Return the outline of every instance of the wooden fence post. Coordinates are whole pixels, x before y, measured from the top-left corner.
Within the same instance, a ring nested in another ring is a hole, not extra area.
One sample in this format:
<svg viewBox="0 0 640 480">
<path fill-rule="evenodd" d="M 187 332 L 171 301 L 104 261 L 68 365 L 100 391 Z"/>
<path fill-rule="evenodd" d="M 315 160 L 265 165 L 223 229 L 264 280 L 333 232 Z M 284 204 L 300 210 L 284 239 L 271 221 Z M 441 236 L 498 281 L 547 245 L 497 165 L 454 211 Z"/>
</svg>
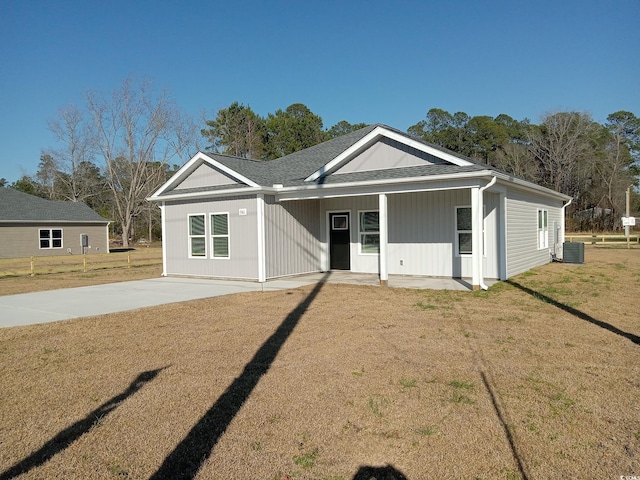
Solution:
<svg viewBox="0 0 640 480">
<path fill-rule="evenodd" d="M 35 267 L 34 258 L 32 255 L 30 263 L 31 274 L 30 274 L 32 277 L 35 276 Z"/>
<path fill-rule="evenodd" d="M 127 268 L 131 268 L 131 261 L 130 252 L 127 252 Z"/>
<path fill-rule="evenodd" d="M 86 273 L 87 271 L 87 261 L 86 254 L 84 254 L 83 257 L 83 272 Z"/>
</svg>

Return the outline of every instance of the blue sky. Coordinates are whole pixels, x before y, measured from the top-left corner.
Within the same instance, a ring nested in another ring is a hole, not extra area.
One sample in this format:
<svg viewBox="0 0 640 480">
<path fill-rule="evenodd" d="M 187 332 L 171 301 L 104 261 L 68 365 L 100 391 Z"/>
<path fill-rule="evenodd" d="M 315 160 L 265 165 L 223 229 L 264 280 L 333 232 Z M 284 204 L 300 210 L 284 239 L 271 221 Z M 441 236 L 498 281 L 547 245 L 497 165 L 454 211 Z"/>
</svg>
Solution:
<svg viewBox="0 0 640 480">
<path fill-rule="evenodd" d="M 423 119 L 430 108 L 494 116 L 503 112 L 519 120 L 527 118 L 536 123 L 544 112 L 562 110 L 587 111 L 602 124 L 608 114 L 624 109 L 640 116 L 640 61 L 640 0 L 436 1 L 243 1 L 45 0 L 0 0 L 0 175 L 11 182 L 37 171 L 41 150 L 56 146 L 46 121 L 55 118 L 59 109 L 71 102 L 81 105 L 88 89 L 107 94 L 120 86 L 127 76 L 153 79 L 157 88 L 170 91 L 177 104 L 196 118 L 204 111 L 212 119 L 217 111 L 238 100 L 263 116 L 294 103 L 303 103 L 323 119 L 326 129 L 341 120 L 385 124 L 403 130 Z"/>
</svg>

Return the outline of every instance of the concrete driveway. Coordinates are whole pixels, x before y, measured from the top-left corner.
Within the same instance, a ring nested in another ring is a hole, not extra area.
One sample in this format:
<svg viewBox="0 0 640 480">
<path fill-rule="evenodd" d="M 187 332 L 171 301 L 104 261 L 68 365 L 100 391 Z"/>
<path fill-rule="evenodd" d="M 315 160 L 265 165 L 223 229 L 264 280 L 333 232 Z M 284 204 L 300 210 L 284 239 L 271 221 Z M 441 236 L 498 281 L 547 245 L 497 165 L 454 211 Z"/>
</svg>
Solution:
<svg viewBox="0 0 640 480">
<path fill-rule="evenodd" d="M 273 281 L 263 284 L 255 282 L 163 277 L 151 279 L 56 290 L 5 296 L 0 296 L 0 327 L 7 327 L 43 323 L 124 311 L 153 306 L 250 291 L 264 291 L 288 289 L 316 283 L 316 279 L 300 277 Z"/>
</svg>

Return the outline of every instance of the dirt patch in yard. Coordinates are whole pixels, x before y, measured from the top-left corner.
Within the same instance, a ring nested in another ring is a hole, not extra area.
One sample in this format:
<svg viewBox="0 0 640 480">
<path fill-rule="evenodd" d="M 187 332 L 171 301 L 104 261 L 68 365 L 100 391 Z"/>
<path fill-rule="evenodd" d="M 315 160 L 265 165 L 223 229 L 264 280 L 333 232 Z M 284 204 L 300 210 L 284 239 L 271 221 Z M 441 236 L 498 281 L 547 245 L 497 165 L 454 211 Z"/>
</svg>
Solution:
<svg viewBox="0 0 640 480">
<path fill-rule="evenodd" d="M 349 480 L 369 466 L 402 473 L 407 479 L 442 478 L 612 478 L 640 473 L 640 319 L 632 300 L 640 295 L 640 250 L 587 249 L 587 265 L 550 264 L 497 285 L 486 292 L 421 291 L 376 287 L 324 284 L 289 291 L 249 293 L 57 323 L 0 330 L 0 479 L 24 470 L 24 478 L 224 478 Z"/>
</svg>

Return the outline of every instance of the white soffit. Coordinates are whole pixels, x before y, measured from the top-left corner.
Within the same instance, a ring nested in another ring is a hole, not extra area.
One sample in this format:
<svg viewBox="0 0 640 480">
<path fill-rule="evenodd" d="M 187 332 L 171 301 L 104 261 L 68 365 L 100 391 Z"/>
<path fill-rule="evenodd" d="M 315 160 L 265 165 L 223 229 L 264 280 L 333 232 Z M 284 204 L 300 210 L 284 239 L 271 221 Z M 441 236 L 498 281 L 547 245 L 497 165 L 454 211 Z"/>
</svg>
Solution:
<svg viewBox="0 0 640 480">
<path fill-rule="evenodd" d="M 451 163 L 458 166 L 466 166 L 473 165 L 473 163 L 435 148 L 383 127 L 379 126 L 353 145 L 304 180 L 307 182 L 314 181 L 320 177 L 338 168 L 348 161 L 353 155 L 374 143 L 383 136 Z"/>
</svg>

